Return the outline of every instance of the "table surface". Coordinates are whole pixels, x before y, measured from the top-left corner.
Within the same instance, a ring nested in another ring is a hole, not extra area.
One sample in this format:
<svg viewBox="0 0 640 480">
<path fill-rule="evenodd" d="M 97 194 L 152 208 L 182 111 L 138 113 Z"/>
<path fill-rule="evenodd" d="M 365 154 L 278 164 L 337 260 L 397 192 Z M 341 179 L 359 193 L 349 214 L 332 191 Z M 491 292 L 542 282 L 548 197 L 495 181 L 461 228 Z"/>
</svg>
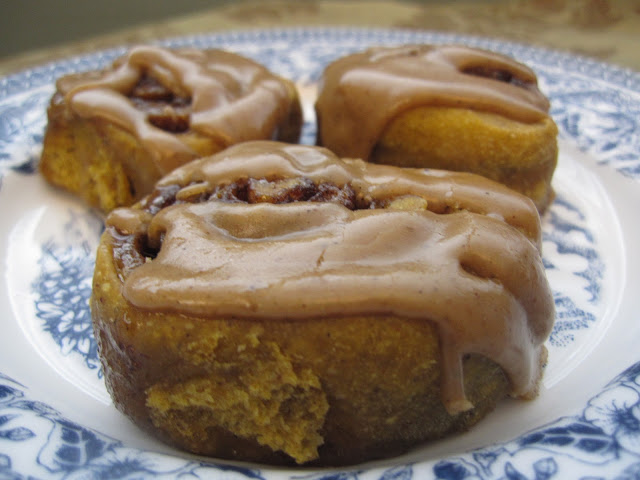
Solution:
<svg viewBox="0 0 640 480">
<path fill-rule="evenodd" d="M 418 1 L 272 0 L 247 0 L 223 5 L 196 13 L 126 29 L 66 44 L 28 52 L 0 60 L 0 75 L 6 75 L 34 66 L 66 57 L 111 47 L 143 43 L 164 38 L 202 33 L 238 30 L 311 26 L 347 26 L 433 30 L 487 36 L 570 52 L 640 71 L 640 0 L 459 0 L 451 2 L 439 1 Z"/>
</svg>

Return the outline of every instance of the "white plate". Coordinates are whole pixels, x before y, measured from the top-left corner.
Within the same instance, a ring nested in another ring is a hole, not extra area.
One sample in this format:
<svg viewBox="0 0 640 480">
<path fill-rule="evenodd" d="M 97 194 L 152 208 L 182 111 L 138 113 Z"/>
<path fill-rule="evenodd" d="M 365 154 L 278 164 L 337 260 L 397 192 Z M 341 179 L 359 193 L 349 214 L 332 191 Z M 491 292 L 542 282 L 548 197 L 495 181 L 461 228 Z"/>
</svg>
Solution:
<svg viewBox="0 0 640 480">
<path fill-rule="evenodd" d="M 561 132 L 560 162 L 554 180 L 558 197 L 544 220 L 544 257 L 557 305 L 557 325 L 548 343 L 550 359 L 540 397 L 532 402 L 507 401 L 469 433 L 416 449 L 403 457 L 342 470 L 285 469 L 207 461 L 177 452 L 142 434 L 114 409 L 103 386 L 88 309 L 94 250 L 103 223 L 77 200 L 47 186 L 34 170 L 40 150 L 46 110 L 55 78 L 64 73 L 101 67 L 125 50 L 105 51 L 39 67 L 0 80 L 0 322 L 0 478 L 184 478 L 243 478 L 456 479 L 639 478 L 640 459 L 640 260 L 634 249 L 640 246 L 640 228 L 637 223 L 640 200 L 640 74 L 565 54 L 493 40 L 425 32 L 337 29 L 299 29 L 280 31 L 255 31 L 174 39 L 167 44 L 227 48 L 257 59 L 273 70 L 297 81 L 305 99 L 306 119 L 303 143 L 314 143 L 313 102 L 314 84 L 327 61 L 374 44 L 424 43 L 464 43 L 507 53 L 533 67 L 552 103 L 552 112 Z"/>
</svg>

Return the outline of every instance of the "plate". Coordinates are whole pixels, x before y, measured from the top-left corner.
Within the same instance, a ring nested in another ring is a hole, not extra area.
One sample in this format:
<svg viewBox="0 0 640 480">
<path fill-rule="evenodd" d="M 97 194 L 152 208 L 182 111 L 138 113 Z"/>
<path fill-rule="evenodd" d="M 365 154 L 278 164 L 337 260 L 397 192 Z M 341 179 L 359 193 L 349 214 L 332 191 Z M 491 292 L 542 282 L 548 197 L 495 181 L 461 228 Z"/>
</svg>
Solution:
<svg viewBox="0 0 640 480">
<path fill-rule="evenodd" d="M 640 464 L 640 261 L 634 249 L 640 244 L 637 210 L 640 205 L 640 74 L 564 53 L 484 38 L 415 31 L 323 28 L 235 32 L 167 40 L 165 45 L 226 48 L 258 60 L 277 73 L 296 80 L 306 107 L 303 143 L 314 143 L 313 95 L 321 70 L 333 58 L 374 45 L 412 43 L 461 43 L 506 53 L 530 65 L 537 72 L 542 90 L 550 97 L 553 115 L 560 129 L 560 160 L 553 182 L 558 196 L 543 220 L 544 261 L 556 301 L 557 321 L 548 343 L 550 356 L 540 396 L 532 402 L 508 400 L 470 432 L 415 449 L 401 457 L 340 470 L 283 469 L 202 459 L 173 450 L 142 434 L 115 410 L 104 388 L 88 308 L 95 247 L 103 221 L 75 199 L 46 185 L 36 171 L 46 117 L 45 110 L 57 77 L 68 72 L 100 68 L 124 52 L 124 48 L 102 51 L 34 68 L 0 80 L 0 319 L 0 478 L 76 478 L 352 479 L 461 479 L 639 478 Z"/>
</svg>

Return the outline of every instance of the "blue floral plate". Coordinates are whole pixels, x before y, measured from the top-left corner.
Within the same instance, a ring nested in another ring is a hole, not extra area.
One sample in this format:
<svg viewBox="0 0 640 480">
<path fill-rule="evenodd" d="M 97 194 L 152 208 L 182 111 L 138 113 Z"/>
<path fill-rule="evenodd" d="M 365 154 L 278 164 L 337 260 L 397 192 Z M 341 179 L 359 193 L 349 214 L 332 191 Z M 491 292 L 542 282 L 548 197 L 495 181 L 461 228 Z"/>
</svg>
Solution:
<svg viewBox="0 0 640 480">
<path fill-rule="evenodd" d="M 105 479 L 113 478 L 220 479 L 348 479 L 352 480 L 467 479 L 638 479 L 640 474 L 640 259 L 633 249 L 640 246 L 640 228 L 637 221 L 640 202 L 640 74 L 567 54 L 489 39 L 417 31 L 340 29 L 294 29 L 290 30 L 241 32 L 173 39 L 164 43 L 174 46 L 223 47 L 251 57 L 298 83 L 305 105 L 304 143 L 313 143 L 315 136 L 313 105 L 316 82 L 325 65 L 334 58 L 373 45 L 417 42 L 469 44 L 507 53 L 535 68 L 542 88 L 552 101 L 552 113 L 561 131 L 559 165 L 553 181 L 558 197 L 544 218 L 544 259 L 557 307 L 557 322 L 548 344 L 550 358 L 539 399 L 529 402 L 508 400 L 470 432 L 415 449 L 402 457 L 340 470 L 281 469 L 198 458 L 168 448 L 138 431 L 113 407 L 105 389 L 92 333 L 88 304 L 95 249 L 103 221 L 75 199 L 45 184 L 36 170 L 46 118 L 45 111 L 58 75 L 105 66 L 125 49 L 104 51 L 42 66 L 0 79 L 0 378 L 0 478 Z"/>
</svg>

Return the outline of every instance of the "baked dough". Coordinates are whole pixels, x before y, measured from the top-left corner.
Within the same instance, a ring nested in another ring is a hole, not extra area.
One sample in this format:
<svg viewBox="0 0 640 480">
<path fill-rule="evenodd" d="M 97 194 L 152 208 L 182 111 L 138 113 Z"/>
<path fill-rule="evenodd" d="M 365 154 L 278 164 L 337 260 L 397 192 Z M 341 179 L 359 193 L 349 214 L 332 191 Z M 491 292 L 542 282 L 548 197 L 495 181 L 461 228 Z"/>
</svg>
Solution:
<svg viewBox="0 0 640 480">
<path fill-rule="evenodd" d="M 202 455 L 254 462 L 324 466 L 353 464 L 398 454 L 424 442 L 464 430 L 480 420 L 506 395 L 528 399 L 536 396 L 546 353 L 544 344 L 554 321 L 554 305 L 540 256 L 540 220 L 531 200 L 497 183 L 473 174 L 400 168 L 338 158 L 326 149 L 273 142 L 248 142 L 180 167 L 160 181 L 152 193 L 132 207 L 111 212 L 97 252 L 91 308 L 106 384 L 117 407 L 141 427 L 174 446 Z"/>
<path fill-rule="evenodd" d="M 140 46 L 133 49 L 107 69 L 70 75 L 60 78 L 48 109 L 48 120 L 40 166 L 41 172 L 48 181 L 78 195 L 90 205 L 107 212 L 118 206 L 129 205 L 148 194 L 157 180 L 176 167 L 198 157 L 215 153 L 233 144 L 247 140 L 272 139 L 295 142 L 299 139 L 302 122 L 301 108 L 295 86 L 289 81 L 273 74 L 252 60 L 223 50 L 168 49 L 150 46 Z"/>
<path fill-rule="evenodd" d="M 426 167 L 476 173 L 500 182 L 532 198 L 540 212 L 544 212 L 555 196 L 551 183 L 557 160 L 557 128 L 549 113 L 549 101 L 538 89 L 536 75 L 531 69 L 507 56 L 479 49 L 460 46 L 405 45 L 397 47 L 377 47 L 338 59 L 327 67 L 323 74 L 316 107 L 318 122 L 318 144 L 327 147 L 340 156 L 406 167 Z"/>
</svg>

